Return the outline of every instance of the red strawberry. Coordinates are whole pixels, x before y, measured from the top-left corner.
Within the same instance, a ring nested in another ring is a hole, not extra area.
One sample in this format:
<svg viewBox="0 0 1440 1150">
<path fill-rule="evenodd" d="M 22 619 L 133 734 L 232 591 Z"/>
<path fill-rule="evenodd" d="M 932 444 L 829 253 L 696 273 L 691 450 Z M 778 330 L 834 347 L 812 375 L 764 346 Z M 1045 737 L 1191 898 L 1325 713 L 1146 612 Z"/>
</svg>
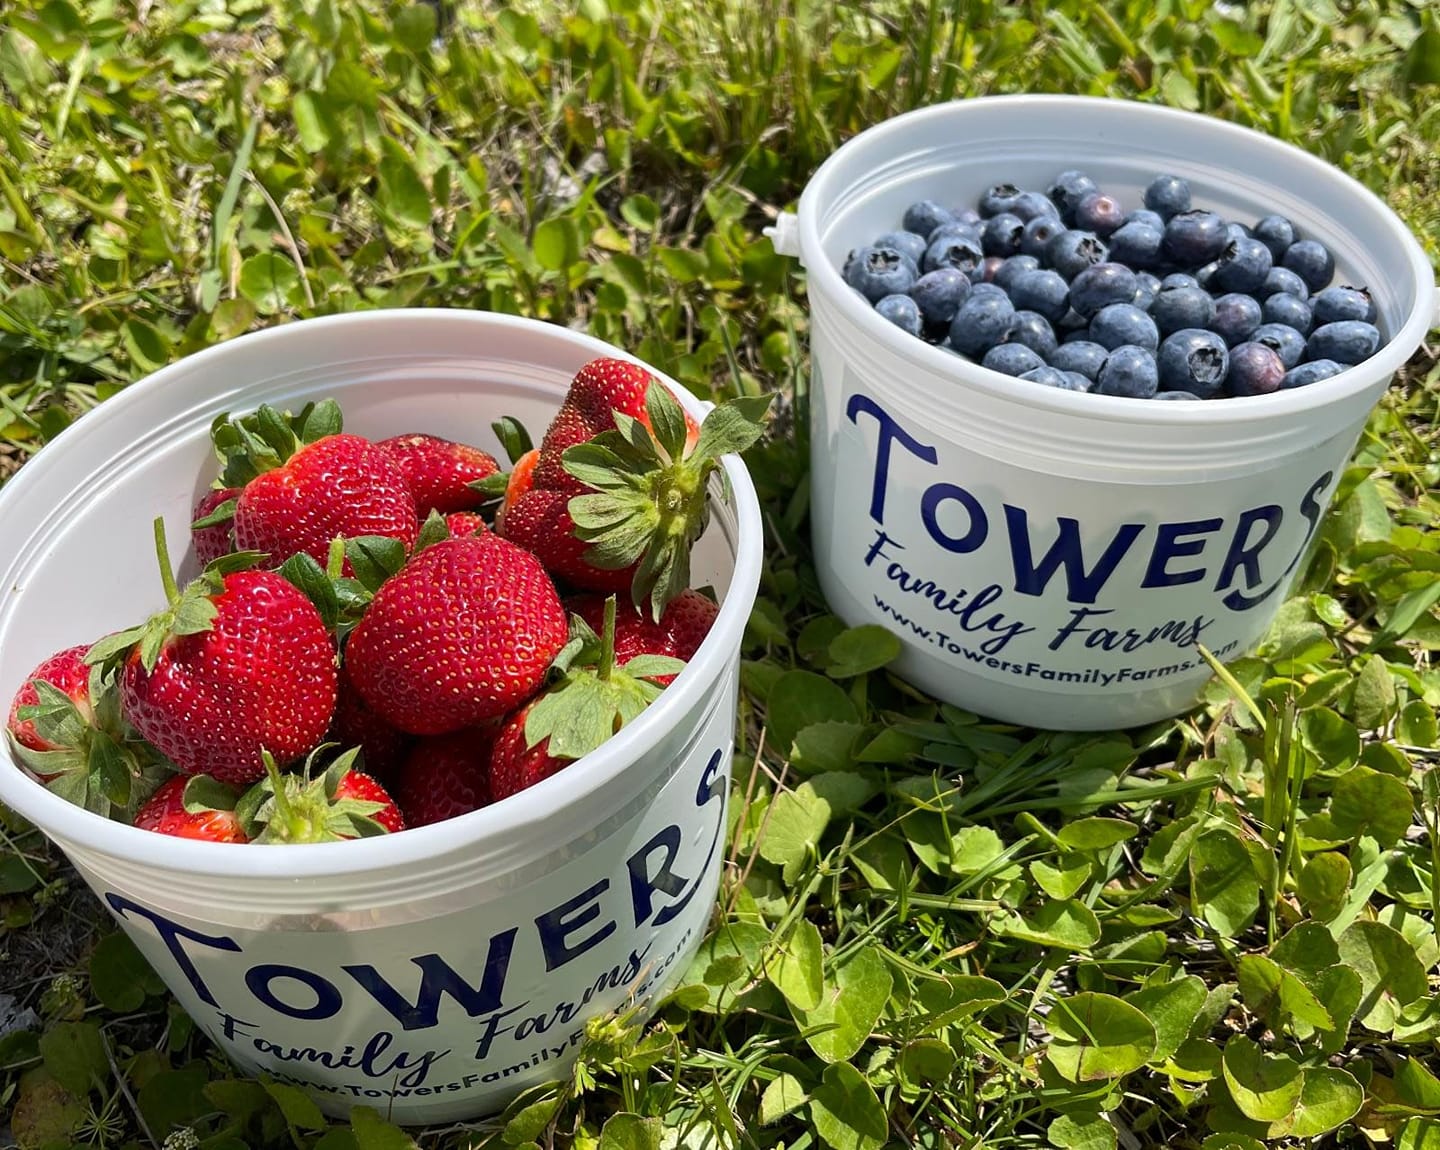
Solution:
<svg viewBox="0 0 1440 1150">
<path fill-rule="evenodd" d="M 273 568 L 303 550 L 325 567 L 332 539 L 338 537 L 383 536 L 400 540 L 407 551 L 414 546 L 420 528 L 415 502 L 402 468 L 387 451 L 362 437 L 340 433 L 341 420 L 338 406 L 330 401 L 307 406 L 297 417 L 284 416 L 264 404 L 251 416 L 218 420 L 211 435 L 225 465 L 220 479 L 229 486 L 242 488 L 236 502 L 233 525 L 234 541 L 239 550 L 264 552 Z M 354 573 L 347 558 L 343 573 Z"/>
<path fill-rule="evenodd" d="M 447 528 L 451 537 L 458 537 L 483 533 L 489 529 L 481 515 L 466 511 L 448 513 L 444 517 Z"/>
<path fill-rule="evenodd" d="M 380 535 L 398 539 L 409 549 L 415 544 L 419 526 L 414 500 L 402 473 L 388 454 L 361 437 L 340 433 L 299 449 L 285 464 L 250 481 L 237 499 L 233 532 L 238 548 L 265 552 L 272 566 L 303 550 L 324 566 L 332 538 Z"/>
<path fill-rule="evenodd" d="M 648 390 L 656 378 L 637 363 L 602 357 L 587 363 L 577 373 L 560 408 L 543 438 L 535 468 L 534 487 L 580 494 L 587 488 L 563 467 L 563 453 L 569 447 L 590 441 L 599 433 L 616 428 L 615 411 L 636 419 L 653 431 L 647 405 Z M 692 418 L 685 414 L 686 446 L 693 446 L 699 432 Z"/>
<path fill-rule="evenodd" d="M 208 569 L 181 591 L 176 585 L 164 539 L 163 519 L 154 524 L 168 606 L 143 625 L 100 641 L 86 657 L 93 663 L 122 658 L 121 701 L 126 720 L 184 774 L 207 774 L 224 783 L 246 783 L 264 774 L 263 750 L 285 763 L 305 755 L 319 743 L 330 723 L 338 694 L 335 650 L 320 615 L 309 599 L 280 575 L 266 571 Z"/>
<path fill-rule="evenodd" d="M 489 784 L 492 801 L 498 802 L 534 785 L 569 765 L 574 760 L 553 758 L 548 752 L 548 739 L 542 739 L 533 747 L 527 744 L 525 725 L 533 705 L 525 707 L 504 723 L 495 739 L 489 766 Z"/>
<path fill-rule="evenodd" d="M 202 567 L 236 549 L 232 532 L 234 507 L 232 502 L 241 492 L 236 488 L 220 488 L 207 491 L 195 505 L 192 515 L 192 542 L 197 560 Z M 195 526 L 196 521 L 204 522 L 217 516 L 217 511 L 221 517 L 215 522 L 202 526 Z M 232 503 L 225 515 L 226 503 Z"/>
<path fill-rule="evenodd" d="M 487 453 L 475 447 L 424 434 L 412 433 L 379 441 L 376 445 L 389 453 L 407 479 L 421 520 L 434 510 L 444 514 L 476 508 L 484 501 L 484 496 L 468 485 L 498 472 L 498 462 Z"/>
<path fill-rule="evenodd" d="M 19 718 L 20 708 L 39 706 L 41 699 L 35 682 L 42 681 L 61 691 L 71 701 L 81 717 L 88 723 L 93 717 L 89 693 L 90 667 L 83 661 L 89 645 L 80 645 L 60 651 L 40 663 L 21 686 L 12 700 L 8 720 L 8 730 L 23 747 L 42 752 L 70 749 L 44 738 L 36 728 L 34 720 Z"/>
<path fill-rule="evenodd" d="M 534 473 L 539 461 L 539 450 L 533 448 L 524 453 L 516 460 L 508 477 L 506 487 L 500 507 L 496 511 L 495 520 L 496 530 L 503 535 L 505 517 L 509 511 L 521 497 L 528 493 L 533 487 Z"/>
<path fill-rule="evenodd" d="M 380 587 L 347 643 L 346 658 L 351 679 L 366 703 L 394 727 L 417 734 L 443 734 L 496 718 L 517 707 L 539 688 L 550 664 L 568 639 L 566 617 L 550 577 L 532 555 L 491 533 L 443 540 L 423 549 Z"/>
<path fill-rule="evenodd" d="M 123 721 L 113 675 L 102 675 L 84 662 L 90 645 L 67 648 L 43 661 L 17 690 L 11 706 L 5 731 L 13 758 L 55 793 L 98 814 L 109 815 L 113 808 L 132 812 L 171 771 L 153 750 L 136 737 Z"/>
<path fill-rule="evenodd" d="M 185 809 L 185 788 L 197 777 L 177 775 L 161 786 L 136 814 L 134 825 L 141 829 L 182 838 L 225 843 L 245 843 L 249 841 L 233 809 L 233 795 L 230 808 L 206 808 L 192 812 Z"/>
<path fill-rule="evenodd" d="M 689 551 L 709 520 L 708 480 L 722 455 L 747 448 L 763 432 L 758 420 L 768 403 L 768 397 L 735 399 L 713 410 L 699 431 L 668 390 L 636 364 L 601 358 L 581 368 L 541 445 L 528 492 L 522 479 L 512 479 L 499 527 L 504 536 L 534 552 L 552 573 L 581 588 L 628 593 L 637 607 L 649 600 L 651 617 L 658 618 L 667 603 L 689 585 Z"/>
<path fill-rule="evenodd" d="M 615 627 L 615 660 L 621 665 L 638 656 L 650 654 L 668 656 L 688 662 L 693 657 L 709 631 L 718 613 L 718 605 L 698 591 L 686 590 L 670 602 L 658 622 L 636 610 L 628 603 L 618 606 Z M 598 634 L 603 628 L 605 600 L 598 595 L 580 595 L 566 601 L 567 609 L 581 617 Z M 662 686 L 668 686 L 674 676 L 655 676 L 654 681 Z"/>
<path fill-rule="evenodd" d="M 282 775 L 269 753 L 264 756 L 265 777 L 242 796 L 236 810 L 242 825 L 256 844 L 328 842 L 399 832 L 406 827 L 401 811 L 384 787 L 372 777 L 353 768 L 357 753 L 354 748 L 339 755 L 319 775 L 311 777 L 317 758 L 327 750 L 321 747 L 307 762 L 304 772 Z"/>
<path fill-rule="evenodd" d="M 416 827 L 431 824 L 462 815 L 485 806 L 490 802 L 489 767 L 494 731 L 488 728 L 470 728 L 452 734 L 423 738 L 414 745 L 401 769 L 396 794 L 409 826 Z"/>
<path fill-rule="evenodd" d="M 342 664 L 339 674 L 338 696 L 329 738 L 346 748 L 359 747 L 360 762 L 365 772 L 383 781 L 394 780 L 415 738 L 390 725 L 366 704 L 351 682 L 347 664 Z"/>
<path fill-rule="evenodd" d="M 646 651 L 617 665 L 616 599 L 612 596 L 603 605 L 602 629 L 598 637 L 583 623 L 575 629 L 579 646 L 557 684 L 509 718 L 497 734 L 490 763 L 490 788 L 496 802 L 535 784 L 595 749 L 637 716 L 661 693 L 660 678 L 671 679 L 684 665 L 676 658 Z"/>
</svg>

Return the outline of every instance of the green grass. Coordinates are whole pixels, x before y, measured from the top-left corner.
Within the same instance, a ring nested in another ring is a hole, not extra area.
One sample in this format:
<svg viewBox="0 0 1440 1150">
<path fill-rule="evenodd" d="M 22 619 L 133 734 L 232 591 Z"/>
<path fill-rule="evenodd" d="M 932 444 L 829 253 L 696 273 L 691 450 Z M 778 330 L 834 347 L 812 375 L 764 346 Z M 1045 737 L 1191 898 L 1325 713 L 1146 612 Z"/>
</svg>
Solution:
<svg viewBox="0 0 1440 1150">
<path fill-rule="evenodd" d="M 803 275 L 758 236 L 841 140 L 890 114 L 941 99 L 1015 90 L 1112 94 L 1202 109 L 1290 140 L 1347 170 L 1392 203 L 1436 256 L 1440 240 L 1440 20 L 1420 2 L 1285 0 L 1219 9 L 1197 0 L 838 5 L 727 0 L 587 0 L 562 16 L 542 4 L 460 6 L 439 30 L 430 7 L 219 0 L 141 3 L 20 0 L 0 23 L 0 463 L 6 473 L 125 383 L 200 347 L 294 317 L 406 304 L 485 308 L 578 323 L 713 395 L 780 390 L 788 397 L 776 437 L 750 454 L 774 550 L 748 634 L 729 856 L 712 934 L 683 984 L 648 1028 L 596 1025 L 576 1076 L 496 1123 L 414 1133 L 426 1145 L 686 1147 L 1064 1147 L 1440 1146 L 1436 981 L 1440 797 L 1436 720 L 1440 368 L 1422 351 L 1373 417 L 1324 528 L 1314 562 L 1264 644 L 1181 721 L 1097 737 L 1016 731 L 935 704 L 884 672 L 887 645 L 847 638 L 820 599 L 808 555 L 803 429 L 807 341 Z M 0 1038 L 0 1111 L 20 1146 L 390 1149 L 407 1141 L 367 1112 L 328 1127 L 290 1091 L 240 1080 L 207 1045 L 37 832 L 6 815 L 0 869 L 0 1008 L 34 1009 L 34 1024 Z M 835 1019 L 818 1002 L 839 986 L 850 1007 Z"/>
</svg>

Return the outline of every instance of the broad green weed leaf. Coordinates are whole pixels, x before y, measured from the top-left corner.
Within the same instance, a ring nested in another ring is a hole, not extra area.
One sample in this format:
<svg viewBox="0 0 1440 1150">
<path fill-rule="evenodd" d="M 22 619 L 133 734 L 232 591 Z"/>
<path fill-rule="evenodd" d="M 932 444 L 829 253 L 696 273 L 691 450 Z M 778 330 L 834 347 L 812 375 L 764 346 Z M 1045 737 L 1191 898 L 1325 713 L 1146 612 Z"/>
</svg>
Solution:
<svg viewBox="0 0 1440 1150">
<path fill-rule="evenodd" d="M 1357 726 L 1363 729 L 1372 730 L 1382 727 L 1388 722 L 1394 710 L 1396 699 L 1394 679 L 1386 662 L 1376 654 L 1366 661 L 1354 685 L 1352 701 L 1352 716 Z"/>
<path fill-rule="evenodd" d="M 47 1072 L 68 1091 L 81 1099 L 92 1089 L 100 1087 L 112 1077 L 103 1039 L 98 1026 L 88 1021 L 67 1021 L 56 1024 L 40 1036 L 39 1049 Z"/>
<path fill-rule="evenodd" d="M 328 1122 L 311 1097 L 298 1087 L 278 1082 L 264 1082 L 265 1091 L 275 1100 L 289 1127 L 301 1130 L 324 1130 Z"/>
<path fill-rule="evenodd" d="M 1052 1035 L 1046 1056 L 1058 1073 L 1068 1081 L 1077 1083 L 1119 1078 L 1141 1067 L 1154 1056 L 1157 1040 L 1156 1030 L 1144 1013 L 1133 1005 L 1111 995 L 1091 992 L 1083 992 L 1054 1000 L 1045 1021 Z"/>
<path fill-rule="evenodd" d="M 810 777 L 804 785 L 828 806 L 832 818 L 851 815 L 856 811 L 876 793 L 878 787 L 868 776 L 848 772 L 828 772 Z"/>
<path fill-rule="evenodd" d="M 291 305 L 299 287 L 299 273 L 290 258 L 274 250 L 248 257 L 240 267 L 239 288 L 243 296 L 252 303 L 261 315 L 271 315 L 283 310 Z"/>
<path fill-rule="evenodd" d="M 1242 955 L 1235 964 L 1241 993 L 1250 1009 L 1270 1020 L 1276 1028 L 1286 1019 L 1298 1020 L 1309 1027 L 1328 1030 L 1335 1026 L 1334 1020 L 1317 995 L 1299 976 L 1285 969 L 1271 957 L 1256 955 Z"/>
<path fill-rule="evenodd" d="M 923 980 L 916 988 L 916 997 L 924 1005 L 923 1028 L 926 1033 L 933 1033 L 958 1021 L 983 1012 L 995 1005 L 1005 1001 L 1008 996 L 1006 988 L 999 981 L 978 975 L 953 974 L 944 978 Z"/>
<path fill-rule="evenodd" d="M 840 686 L 827 678 L 812 672 L 797 670 L 782 674 L 772 688 L 768 699 L 767 716 L 767 742 L 782 755 L 787 755 L 797 732 L 813 722 L 857 722 L 860 717 L 854 703 Z"/>
<path fill-rule="evenodd" d="M 1306 861 L 1297 878 L 1297 894 L 1303 906 L 1317 921 L 1324 922 L 1334 917 L 1342 907 L 1348 894 L 1351 878 L 1351 868 L 1348 859 L 1338 852 L 1329 851 L 1316 854 Z"/>
<path fill-rule="evenodd" d="M 720 927 L 702 943 L 683 980 L 684 985 L 704 987 L 708 1001 L 702 1009 L 713 1013 L 723 1003 L 733 1002 L 736 994 L 759 968 L 761 957 L 772 936 L 767 929 L 752 923 L 727 923 Z"/>
<path fill-rule="evenodd" d="M 1256 1121 L 1273 1123 L 1289 1118 L 1300 1101 L 1304 1069 L 1288 1055 L 1272 1055 L 1264 1053 L 1257 1044 L 1243 1035 L 1233 1035 L 1225 1044 L 1222 1065 L 1224 1076 L 1232 1101 L 1246 1117 Z"/>
<path fill-rule="evenodd" d="M 1395 929 L 1380 922 L 1360 920 L 1353 923 L 1337 940 L 1341 959 L 1359 975 L 1363 988 L 1363 997 L 1359 1007 L 1360 1020 L 1373 1031 L 1389 1032 L 1398 1021 L 1400 1009 L 1427 992 L 1428 986 L 1426 972 L 1410 943 Z"/>
<path fill-rule="evenodd" d="M 533 248 L 536 260 L 543 269 L 559 272 L 577 262 L 580 256 L 580 237 L 578 228 L 573 219 L 566 217 L 555 217 L 543 221 L 536 229 Z"/>
<path fill-rule="evenodd" d="M 871 1085 L 858 1070 L 846 1061 L 826 1066 L 821 1084 L 812 1094 L 810 1106 L 815 1130 L 825 1144 L 836 1150 L 877 1150 L 885 1141 L 888 1131 L 885 1111 Z"/>
<path fill-rule="evenodd" d="M 1075 900 L 1046 902 L 1033 911 L 1007 913 L 992 920 L 992 927 L 998 933 L 1024 941 L 1071 950 L 1086 950 L 1100 940 L 1101 931 L 1098 919 L 1090 908 Z"/>
<path fill-rule="evenodd" d="M 819 840 L 830 820 L 831 814 L 829 804 L 818 796 L 808 784 L 802 784 L 797 790 L 780 792 L 774 796 L 759 847 L 761 856 L 767 860 L 792 870 L 802 865 L 813 850 L 817 850 Z"/>
<path fill-rule="evenodd" d="M 1348 838 L 1370 835 L 1383 847 L 1391 845 L 1405 833 L 1412 821 L 1413 806 L 1410 789 L 1400 780 L 1365 767 L 1355 767 L 1337 780 L 1332 793 L 1330 811 L 1331 822 L 1338 832 Z"/>
<path fill-rule="evenodd" d="M 957 874 L 966 875 L 984 871 L 1004 855 L 1005 844 L 998 834 L 989 827 L 975 825 L 962 828 L 952 836 L 951 855 L 951 867 Z"/>
<path fill-rule="evenodd" d="M 359 1150 L 416 1150 L 416 1142 L 409 1134 L 384 1119 L 374 1108 L 367 1106 L 354 1106 L 350 1113 L 351 1125 Z"/>
<path fill-rule="evenodd" d="M 819 931 L 813 923 L 802 919 L 771 961 L 768 972 L 770 980 L 792 1006 L 801 1011 L 813 1010 L 820 1003 L 823 984 L 822 980 L 823 946 Z"/>
<path fill-rule="evenodd" d="M 861 724 L 846 722 L 821 722 L 809 724 L 795 734 L 792 745 L 791 765 L 798 771 L 811 775 L 822 772 L 845 772 L 853 765 L 855 745 L 865 729 Z"/>
<path fill-rule="evenodd" d="M 1156 1045 L 1149 1061 L 1159 1062 L 1171 1057 L 1188 1035 L 1206 1000 L 1206 987 L 1201 979 L 1192 975 L 1187 975 L 1164 984 L 1145 988 L 1127 995 L 1123 1000 L 1143 1013 L 1151 1023 L 1156 1033 Z"/>
<path fill-rule="evenodd" d="M 1227 828 L 1217 827 L 1205 832 L 1197 838 L 1190 860 L 1192 898 L 1206 921 L 1224 936 L 1234 938 L 1251 924 L 1260 906 L 1260 886 L 1250 854 L 1235 833 Z"/>
<path fill-rule="evenodd" d="M 1324 1066 L 1307 1068 L 1304 1073 L 1301 1093 L 1292 1111 L 1286 1118 L 1271 1124 L 1269 1134 L 1271 1138 L 1288 1137 L 1302 1139 L 1314 1138 L 1337 1128 L 1357 1114 L 1364 1100 L 1364 1091 L 1353 1075 L 1344 1070 Z"/>
<path fill-rule="evenodd" d="M 894 633 L 879 625 L 867 624 L 842 631 L 831 641 L 828 648 L 829 664 L 825 670 L 832 678 L 849 678 L 882 668 L 899 656 L 902 649 L 901 641 Z"/>
<path fill-rule="evenodd" d="M 1399 1126 L 1394 1139 L 1395 1150 L 1440 1150 L 1440 1121 L 1430 1118 L 1414 1117 L 1406 1120 Z"/>
<path fill-rule="evenodd" d="M 761 1098 L 759 1108 L 761 1125 L 771 1125 L 786 1115 L 795 1112 L 807 1099 L 807 1095 L 799 1079 L 788 1073 L 781 1073 L 766 1086 Z"/>
<path fill-rule="evenodd" d="M 1053 899 L 1064 900 L 1072 898 L 1092 877 L 1093 864 L 1089 859 L 1072 857 L 1056 856 L 1057 862 L 1064 862 L 1064 867 L 1055 865 L 1045 859 L 1038 859 L 1031 862 L 1028 868 L 1036 884 Z"/>
<path fill-rule="evenodd" d="M 1076 1115 L 1064 1114 L 1052 1121 L 1046 1131 L 1050 1145 L 1065 1150 L 1116 1150 L 1118 1140 L 1115 1127 L 1101 1115 L 1081 1113 Z"/>
<path fill-rule="evenodd" d="M 806 1029 L 826 1027 L 816 1033 L 807 1034 L 806 1043 L 825 1062 L 839 1062 L 851 1058 L 868 1038 L 889 998 L 893 983 L 889 968 L 874 948 L 866 946 L 855 951 L 843 962 L 835 966 L 823 988 L 820 1005 L 810 1011 L 791 1011 Z"/>
<path fill-rule="evenodd" d="M 908 1043 L 900 1054 L 901 1073 L 912 1083 L 938 1084 L 947 1080 L 955 1064 L 955 1055 L 949 1044 L 934 1038 L 919 1038 Z"/>
<path fill-rule="evenodd" d="M 616 1113 L 606 1119 L 599 1141 L 599 1150 L 660 1150 L 663 1130 L 660 1118 L 646 1117 L 632 1113 Z"/>
<path fill-rule="evenodd" d="M 1080 851 L 1102 851 L 1134 837 L 1139 829 L 1136 825 L 1125 820 L 1110 817 L 1092 816 L 1068 823 L 1061 828 L 1057 836 L 1062 846 L 1069 850 Z"/>
</svg>

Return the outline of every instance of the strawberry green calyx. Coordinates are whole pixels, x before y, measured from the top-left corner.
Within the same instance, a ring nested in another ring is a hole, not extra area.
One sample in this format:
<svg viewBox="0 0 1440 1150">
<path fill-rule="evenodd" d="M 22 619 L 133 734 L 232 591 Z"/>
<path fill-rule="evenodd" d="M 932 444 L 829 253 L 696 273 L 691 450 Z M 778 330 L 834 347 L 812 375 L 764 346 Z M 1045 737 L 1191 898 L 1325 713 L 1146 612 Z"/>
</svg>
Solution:
<svg viewBox="0 0 1440 1150">
<path fill-rule="evenodd" d="M 688 451 L 685 413 L 666 387 L 653 381 L 646 392 L 646 410 L 653 431 L 637 419 L 615 410 L 615 428 L 565 450 L 561 460 L 566 472 L 595 491 L 571 497 L 567 507 L 577 539 L 589 544 L 583 559 L 601 570 L 622 570 L 636 565 L 631 594 L 636 607 L 643 610 L 647 602 L 657 621 L 668 603 L 690 585 L 690 550 L 709 522 L 708 481 L 725 455 L 745 450 L 760 438 L 770 397 L 740 397 L 712 409 L 701 424 L 698 439 Z"/>
<path fill-rule="evenodd" d="M 547 754 L 556 759 L 574 760 L 594 750 L 637 716 L 664 690 L 652 678 L 675 675 L 685 667 L 682 660 L 660 655 L 640 655 L 617 667 L 615 660 L 615 628 L 616 598 L 610 595 L 605 604 L 602 633 L 598 638 L 582 618 L 572 616 L 572 637 L 555 661 L 563 676 L 532 705 L 525 721 L 525 741 L 531 749 L 548 738 Z"/>
<path fill-rule="evenodd" d="M 43 679 L 32 680 L 38 702 L 18 708 L 17 718 L 32 724 L 38 736 L 54 749 L 40 751 L 24 745 L 7 728 L 6 741 L 12 758 L 38 777 L 51 792 L 94 813 L 126 821 L 173 772 L 173 766 L 132 731 L 122 717 L 114 671 L 92 665 L 87 688 L 88 706 L 81 704 Z"/>
<path fill-rule="evenodd" d="M 334 400 L 328 399 L 306 404 L 299 414 L 282 413 L 267 405 L 262 405 L 249 415 L 237 417 L 222 413 L 211 425 L 211 439 L 222 466 L 220 481 L 223 487 L 242 488 L 259 475 L 282 466 L 302 447 L 342 431 L 343 421 L 340 409 Z M 223 509 L 223 505 L 212 514 L 219 515 Z"/>
<path fill-rule="evenodd" d="M 256 552 L 236 552 L 217 559 L 182 589 L 177 584 L 168 549 L 163 517 L 157 517 L 153 523 L 155 545 L 167 605 L 141 625 L 110 635 L 93 645 L 85 656 L 85 662 L 93 666 L 110 667 L 138 644 L 141 662 L 147 672 L 153 670 L 166 643 L 173 637 L 212 630 L 218 611 L 213 599 L 224 591 L 224 575 L 253 566 L 265 556 Z"/>
<path fill-rule="evenodd" d="M 333 749 L 334 744 L 324 744 L 310 755 L 303 774 L 282 774 L 270 752 L 261 752 L 267 775 L 242 796 L 234 809 L 241 827 L 254 844 L 331 842 L 385 834 L 387 829 L 373 817 L 385 809 L 386 803 L 339 796 L 341 781 L 354 769 L 360 748 L 353 748 L 337 756 L 323 772 L 312 778 L 310 773 L 320 753 Z"/>
</svg>

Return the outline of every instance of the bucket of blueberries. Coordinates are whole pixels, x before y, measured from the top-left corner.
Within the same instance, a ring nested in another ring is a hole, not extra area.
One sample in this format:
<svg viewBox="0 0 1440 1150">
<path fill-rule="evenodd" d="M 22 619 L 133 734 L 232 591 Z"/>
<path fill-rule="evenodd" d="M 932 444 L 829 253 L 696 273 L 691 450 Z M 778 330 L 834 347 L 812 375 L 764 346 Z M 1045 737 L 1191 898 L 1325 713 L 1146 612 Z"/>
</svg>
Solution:
<svg viewBox="0 0 1440 1150">
<path fill-rule="evenodd" d="M 1211 674 L 1206 652 L 1225 662 L 1245 654 L 1265 633 L 1305 558 L 1368 414 L 1435 320 L 1435 275 L 1420 245 L 1385 204 L 1345 174 L 1293 146 L 1215 118 L 1119 100 L 1019 95 L 959 101 L 897 116 L 850 139 L 810 179 L 797 210 L 770 232 L 778 251 L 799 256 L 807 270 L 811 333 L 812 534 L 819 580 L 833 610 L 849 624 L 881 623 L 903 640 L 897 673 L 951 703 L 1000 720 L 1061 729 L 1111 729 L 1164 719 L 1191 707 Z"/>
</svg>

